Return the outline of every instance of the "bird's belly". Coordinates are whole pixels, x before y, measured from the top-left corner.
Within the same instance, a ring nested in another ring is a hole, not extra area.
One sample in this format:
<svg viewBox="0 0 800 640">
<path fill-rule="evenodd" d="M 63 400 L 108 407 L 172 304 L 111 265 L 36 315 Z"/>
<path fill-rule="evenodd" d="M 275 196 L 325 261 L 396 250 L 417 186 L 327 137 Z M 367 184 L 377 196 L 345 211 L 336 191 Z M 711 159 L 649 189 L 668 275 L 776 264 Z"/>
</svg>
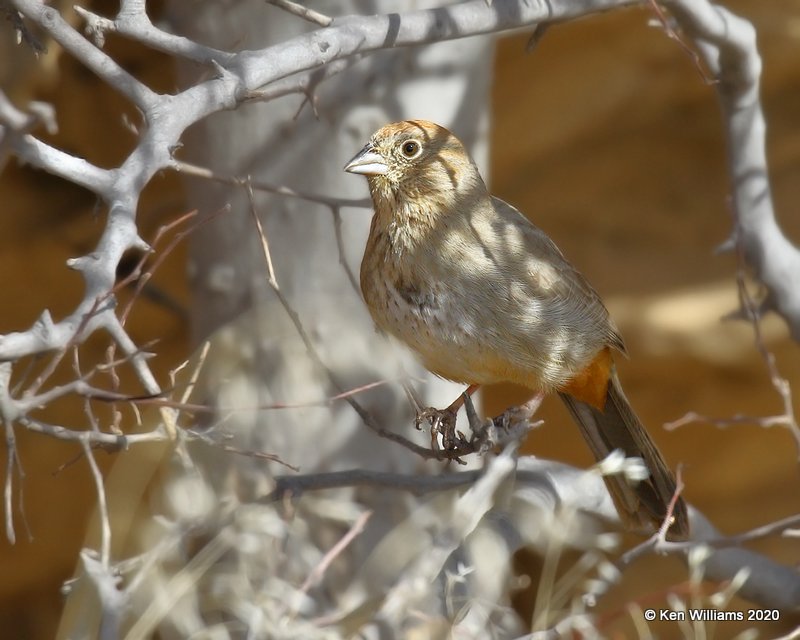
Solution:
<svg viewBox="0 0 800 640">
<path fill-rule="evenodd" d="M 478 321 L 471 309 L 463 307 L 465 301 L 440 283 L 427 285 L 424 289 L 403 287 L 377 276 L 364 289 L 364 295 L 373 318 L 379 328 L 399 339 L 414 351 L 428 370 L 443 378 L 469 384 L 489 384 L 506 381 L 511 381 L 535 388 L 540 386 L 530 369 L 531 361 L 526 368 L 515 365 L 500 348 L 494 327 Z"/>
</svg>

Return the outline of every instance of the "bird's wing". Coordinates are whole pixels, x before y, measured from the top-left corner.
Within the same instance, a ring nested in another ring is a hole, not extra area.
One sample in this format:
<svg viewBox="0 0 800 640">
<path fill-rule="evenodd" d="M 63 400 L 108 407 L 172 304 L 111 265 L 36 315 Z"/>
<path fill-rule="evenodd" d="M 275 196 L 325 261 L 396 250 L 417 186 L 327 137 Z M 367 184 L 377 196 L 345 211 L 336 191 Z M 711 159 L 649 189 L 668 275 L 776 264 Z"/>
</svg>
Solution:
<svg viewBox="0 0 800 640">
<path fill-rule="evenodd" d="M 491 198 L 497 215 L 495 219 L 498 226 L 495 232 L 505 237 L 508 248 L 505 254 L 510 255 L 523 251 L 530 256 L 528 272 L 531 287 L 535 288 L 535 295 L 546 298 L 549 304 L 555 308 L 562 307 L 564 315 L 576 314 L 587 329 L 602 335 L 606 344 L 626 353 L 624 343 L 599 295 L 580 272 L 567 260 L 552 240 L 511 205 L 497 198 Z"/>
</svg>

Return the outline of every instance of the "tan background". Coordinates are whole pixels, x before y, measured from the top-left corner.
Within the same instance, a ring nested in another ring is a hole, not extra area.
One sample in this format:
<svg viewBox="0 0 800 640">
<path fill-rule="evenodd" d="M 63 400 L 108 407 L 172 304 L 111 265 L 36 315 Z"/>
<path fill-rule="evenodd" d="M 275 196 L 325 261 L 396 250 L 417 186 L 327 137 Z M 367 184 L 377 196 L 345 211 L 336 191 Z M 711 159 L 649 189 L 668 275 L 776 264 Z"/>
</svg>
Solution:
<svg viewBox="0 0 800 640">
<path fill-rule="evenodd" d="M 727 532 L 736 532 L 798 511 L 798 452 L 788 432 L 743 426 L 722 431 L 707 425 L 691 425 L 669 434 L 658 427 L 690 410 L 717 416 L 776 413 L 781 407 L 745 324 L 718 322 L 736 303 L 733 256 L 713 257 L 712 250 L 730 234 L 724 147 L 716 98 L 684 51 L 647 23 L 648 13 L 631 9 L 552 28 L 531 56 L 524 53 L 525 35 L 501 41 L 496 62 L 491 178 L 494 193 L 516 205 L 549 233 L 603 294 L 627 341 L 631 359 L 618 365 L 626 391 L 672 463 L 683 463 L 687 497 Z M 19 432 L 25 511 L 32 538 L 28 539 L 17 512 L 19 540 L 14 548 L 0 540 L 0 629 L 20 638 L 50 638 L 59 612 L 59 586 L 70 574 L 95 497 L 86 464 L 73 464 L 79 448 Z M 28 327 L 45 306 L 58 318 L 71 311 L 82 293 L 80 277 L 64 268 L 64 260 L 92 249 L 104 224 L 88 194 L 47 175 L 12 165 L 3 173 L 0 188 L 5 215 L 0 218 L 0 281 L 6 302 L 0 315 L 0 333 Z M 800 223 L 795 212 L 800 190 L 800 4 L 773 0 L 759 3 L 732 2 L 727 5 L 756 22 L 764 61 L 764 103 L 768 122 L 770 170 L 778 216 L 790 239 L 800 238 Z M 134 140 L 120 120 L 121 100 L 85 70 L 54 51 L 11 92 L 18 105 L 31 96 L 55 103 L 61 129 L 54 142 L 106 167 L 119 163 Z M 187 306 L 182 249 L 178 250 L 154 279 L 153 298 L 139 302 L 129 325 L 137 343 L 159 338 L 155 368 L 164 373 L 189 353 L 183 316 L 169 305 Z M 543 409 L 547 423 L 526 444 L 536 454 L 587 466 L 591 456 L 556 401 Z M 646 562 L 634 567 L 624 589 L 606 604 L 606 616 L 611 619 L 625 600 L 659 598 L 665 586 L 683 579 L 685 572 L 677 561 L 660 561 L 655 571 Z M 159 225 L 183 211 L 180 188 L 174 176 L 158 176 L 147 190 L 140 209 L 143 234 L 148 239 Z M 165 61 L 157 56 L 142 58 L 140 48 L 111 39 L 108 50 L 158 91 L 173 89 Z M 763 329 L 783 375 L 800 388 L 798 349 L 779 320 L 769 319 Z M 766 541 L 752 545 L 791 565 L 796 564 L 796 545 Z M 68 425 L 80 425 L 80 403 L 63 403 L 49 419 Z M 506 391 L 487 395 L 487 411 L 500 410 L 520 395 Z M 115 456 L 99 457 L 107 467 Z M 733 625 L 717 631 L 726 638 Z"/>
</svg>

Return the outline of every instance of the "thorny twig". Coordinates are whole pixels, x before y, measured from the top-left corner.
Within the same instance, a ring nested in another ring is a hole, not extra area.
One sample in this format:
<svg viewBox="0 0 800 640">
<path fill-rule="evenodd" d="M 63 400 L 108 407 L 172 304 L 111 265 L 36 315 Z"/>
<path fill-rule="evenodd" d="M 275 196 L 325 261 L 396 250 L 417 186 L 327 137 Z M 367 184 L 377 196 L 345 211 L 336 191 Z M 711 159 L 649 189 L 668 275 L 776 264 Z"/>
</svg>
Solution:
<svg viewBox="0 0 800 640">
<path fill-rule="evenodd" d="M 78 347 L 83 331 L 98 313 L 107 313 L 108 303 L 116 291 L 140 275 L 146 255 L 132 274 L 97 299 L 78 325 L 73 336 L 64 347 L 55 352 L 48 363 L 31 384 L 24 388 L 15 387 L 15 394 L 10 392 L 11 363 L 2 363 L 4 382 L 0 387 L 4 394 L 0 407 L 6 435 L 7 459 L 4 493 L 4 505 L 6 536 L 13 545 L 15 538 L 12 501 L 14 485 L 13 481 L 15 469 L 21 475 L 21 468 L 16 446 L 14 426 L 18 425 L 30 431 L 66 441 L 78 442 L 83 448 L 85 456 L 94 446 L 118 452 L 134 444 L 175 439 L 175 431 L 166 426 L 175 422 L 167 420 L 148 433 L 124 435 L 117 423 L 122 414 L 112 407 L 115 420 L 110 433 L 101 430 L 91 404 L 92 400 L 115 403 L 125 402 L 135 410 L 137 398 L 115 390 L 110 391 L 91 385 L 90 380 L 100 371 L 110 372 L 114 389 L 118 388 L 117 365 L 132 362 L 143 355 L 139 350 L 131 350 L 132 341 L 128 346 L 128 351 L 122 358 L 114 359 L 114 343 L 107 353 L 108 361 L 104 364 L 97 364 L 85 373 L 81 371 Z M 83 397 L 89 430 L 80 430 L 47 423 L 30 415 L 34 411 L 69 395 Z M 102 525 L 100 564 L 107 567 L 109 562 L 110 534 L 102 479 L 93 456 L 89 455 L 87 459 L 94 478 L 98 483 L 98 503 Z M 73 354 L 73 369 L 77 377 L 70 382 L 40 391 L 54 373 L 68 351 Z M 147 272 L 139 278 L 139 286 L 135 292 L 131 304 L 146 280 L 175 246 L 201 222 L 176 235 Z M 274 454 L 247 451 L 225 444 L 221 448 L 232 453 L 269 459 L 294 469 Z M 165 233 L 195 216 L 193 212 L 161 228 L 156 235 L 156 243 Z M 217 446 L 208 436 L 187 432 L 189 436 Z M 121 314 L 120 329 L 129 309 L 129 305 Z M 161 406 L 162 411 L 173 411 L 166 401 Z"/>
</svg>

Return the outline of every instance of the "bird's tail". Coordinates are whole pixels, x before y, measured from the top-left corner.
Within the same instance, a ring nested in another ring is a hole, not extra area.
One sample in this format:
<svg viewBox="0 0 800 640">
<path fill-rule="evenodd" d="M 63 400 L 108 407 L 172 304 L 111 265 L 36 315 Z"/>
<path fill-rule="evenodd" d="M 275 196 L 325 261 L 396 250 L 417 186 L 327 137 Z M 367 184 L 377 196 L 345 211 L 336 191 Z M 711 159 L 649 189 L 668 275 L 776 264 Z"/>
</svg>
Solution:
<svg viewBox="0 0 800 640">
<path fill-rule="evenodd" d="M 558 393 L 579 426 L 584 437 L 598 461 L 603 459 L 616 449 L 622 450 L 626 457 L 641 457 L 650 474 L 648 478 L 635 485 L 620 474 L 605 476 L 606 485 L 620 515 L 626 525 L 636 529 L 652 530 L 661 526 L 676 489 L 675 479 L 655 444 L 634 412 L 623 392 L 616 374 L 612 368 L 603 411 L 566 393 Z M 678 499 L 673 510 L 673 522 L 668 531 L 669 539 L 684 539 L 690 534 L 686 505 L 682 499 Z"/>
</svg>

